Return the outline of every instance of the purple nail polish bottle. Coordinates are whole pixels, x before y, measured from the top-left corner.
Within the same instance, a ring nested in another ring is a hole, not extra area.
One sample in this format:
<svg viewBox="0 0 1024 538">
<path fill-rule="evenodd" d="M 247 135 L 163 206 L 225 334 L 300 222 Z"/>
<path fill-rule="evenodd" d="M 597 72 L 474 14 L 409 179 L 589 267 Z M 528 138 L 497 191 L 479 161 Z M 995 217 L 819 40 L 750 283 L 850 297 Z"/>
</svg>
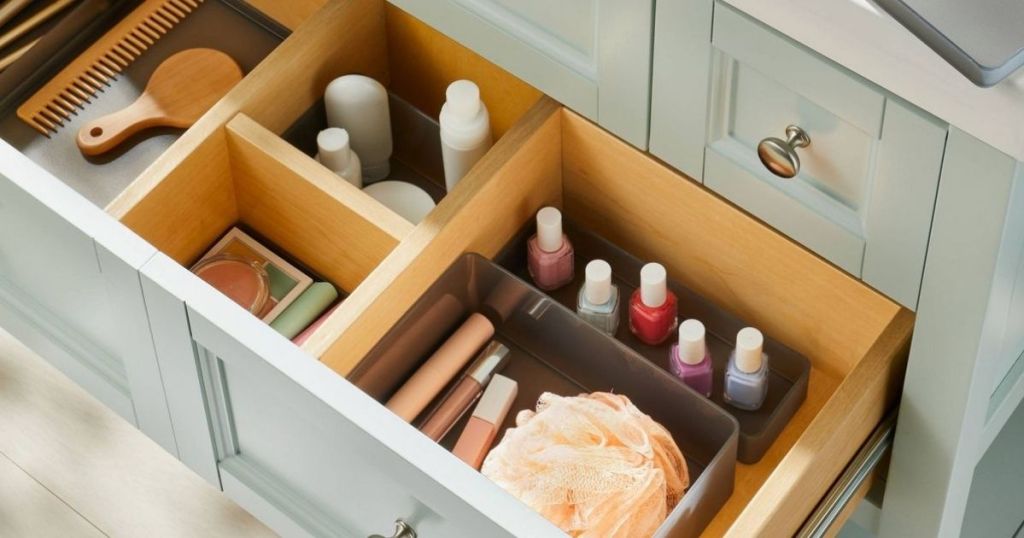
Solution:
<svg viewBox="0 0 1024 538">
<path fill-rule="evenodd" d="M 687 319 L 679 326 L 678 343 L 672 345 L 670 353 L 670 368 L 672 373 L 693 389 L 707 397 L 711 397 L 713 374 L 711 356 L 705 341 L 705 327 L 701 322 L 695 319 Z"/>
</svg>

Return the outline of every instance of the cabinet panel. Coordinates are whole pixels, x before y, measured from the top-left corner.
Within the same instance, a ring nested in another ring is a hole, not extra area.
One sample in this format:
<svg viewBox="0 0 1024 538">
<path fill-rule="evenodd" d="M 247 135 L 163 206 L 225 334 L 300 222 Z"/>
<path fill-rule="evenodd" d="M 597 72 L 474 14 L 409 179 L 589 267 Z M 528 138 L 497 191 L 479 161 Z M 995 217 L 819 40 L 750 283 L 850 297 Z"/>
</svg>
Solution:
<svg viewBox="0 0 1024 538">
<path fill-rule="evenodd" d="M 662 14 L 674 20 L 657 22 L 653 97 L 656 117 L 652 124 L 652 149 L 666 160 L 699 177 L 709 187 L 797 241 L 913 310 L 917 303 L 948 126 L 752 20 L 720 1 L 707 6 L 691 0 L 669 0 Z M 787 125 L 800 126 L 810 138 L 809 146 L 795 149 L 800 162 L 797 175 L 789 179 L 774 175 L 758 158 L 758 144 L 768 138 L 785 139 Z M 712 35 L 680 38 L 678 34 L 694 24 L 685 20 L 682 6 L 696 7 L 698 19 L 705 20 L 702 9 L 714 8 Z M 687 80 L 673 74 L 684 60 L 700 63 L 708 58 L 707 76 Z M 693 107 L 701 102 L 708 95 L 704 115 Z M 696 143 L 704 147 L 701 156 L 692 150 Z"/>
<path fill-rule="evenodd" d="M 623 2 L 615 0 L 574 0 L 567 2 L 488 0 L 447 0 L 432 2 L 409 0 L 390 0 L 395 4 L 473 50 L 638 147 L 646 148 L 648 136 L 650 68 L 654 3 L 649 0 L 638 2 Z"/>
<path fill-rule="evenodd" d="M 109 406 L 172 452 L 176 451 L 159 372 L 155 361 L 137 268 L 156 251 L 76 193 L 6 144 L 0 144 L 0 310 L 4 310 L 2 322 L 10 331 Z"/>
</svg>

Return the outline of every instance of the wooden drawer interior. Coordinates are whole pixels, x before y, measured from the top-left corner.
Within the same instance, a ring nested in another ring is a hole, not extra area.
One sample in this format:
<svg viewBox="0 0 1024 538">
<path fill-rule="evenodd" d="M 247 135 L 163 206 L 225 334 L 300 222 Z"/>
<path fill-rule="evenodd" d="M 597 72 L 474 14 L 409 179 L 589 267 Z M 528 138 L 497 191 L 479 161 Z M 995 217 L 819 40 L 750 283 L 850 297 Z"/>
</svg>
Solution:
<svg viewBox="0 0 1024 538">
<path fill-rule="evenodd" d="M 540 96 L 538 91 L 382 0 L 332 1 L 299 28 L 107 207 L 107 211 L 170 257 L 189 267 L 232 225 L 241 224 L 350 294 L 414 226 L 282 139 L 280 135 L 319 102 L 328 83 L 341 74 L 362 73 L 382 81 L 390 92 L 430 117 L 436 117 L 444 100 L 444 90 L 453 79 L 468 78 L 477 82 L 490 113 L 493 135 L 497 142 Z M 418 170 L 415 148 L 403 145 L 397 132 L 395 158 Z M 316 346 L 334 339 L 334 325 L 326 324 L 306 344 L 316 356 Z M 342 306 L 333 315 L 345 317 L 352 309 Z M 443 176 L 428 178 L 443 185 Z"/>
<path fill-rule="evenodd" d="M 544 204 L 560 206 L 568 217 L 643 258 L 663 262 L 672 276 L 810 358 L 813 366 L 807 399 L 764 458 L 755 465 L 738 465 L 735 492 L 707 530 L 711 536 L 732 532 L 738 535 L 789 534 L 796 530 L 891 405 L 899 386 L 913 321 L 911 313 L 717 197 L 688 178 L 679 175 L 547 99 L 534 107 L 493 151 L 487 166 L 468 177 L 457 201 L 434 212 L 397 247 L 385 263 L 395 262 L 389 271 L 375 271 L 349 300 L 358 300 L 361 311 L 333 319 L 336 340 L 326 343 L 320 359 L 340 374 L 347 374 L 434 280 L 463 252 L 476 252 L 492 258 Z"/>
<path fill-rule="evenodd" d="M 591 229 L 639 257 L 662 262 L 673 277 L 807 357 L 813 365 L 807 400 L 763 459 L 755 465 L 738 465 L 734 494 L 706 531 L 712 535 L 792 534 L 802 522 L 890 406 L 898 390 L 914 315 L 726 202 L 688 178 L 673 172 L 406 14 L 379 0 L 330 1 L 306 22 L 107 208 L 108 212 L 183 265 L 191 263 L 231 225 L 242 222 L 351 294 L 302 348 L 341 375 L 347 375 L 438 276 L 465 251 L 492 257 L 545 205 L 561 206 L 568 218 Z M 328 81 L 344 73 L 362 73 L 381 80 L 392 92 L 435 117 L 449 81 L 466 77 L 478 82 L 491 114 L 496 145 L 422 223 L 412 226 L 284 141 L 279 135 L 319 100 Z"/>
</svg>

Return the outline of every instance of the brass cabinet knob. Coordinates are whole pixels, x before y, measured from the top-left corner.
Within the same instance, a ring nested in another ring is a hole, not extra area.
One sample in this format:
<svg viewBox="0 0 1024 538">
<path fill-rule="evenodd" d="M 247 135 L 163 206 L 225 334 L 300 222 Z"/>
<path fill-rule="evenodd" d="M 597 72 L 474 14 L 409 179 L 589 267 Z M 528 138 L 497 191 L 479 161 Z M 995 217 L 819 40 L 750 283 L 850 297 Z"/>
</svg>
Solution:
<svg viewBox="0 0 1024 538">
<path fill-rule="evenodd" d="M 414 529 L 401 519 L 395 520 L 395 529 L 393 535 L 389 538 L 416 538 L 416 533 Z M 387 538 L 380 535 L 373 535 L 368 538 Z"/>
<path fill-rule="evenodd" d="M 795 125 L 788 125 L 785 132 L 787 137 L 785 141 L 778 138 L 771 137 L 763 139 L 758 145 L 758 156 L 767 169 L 777 176 L 784 178 L 794 178 L 800 171 L 800 159 L 796 152 L 797 148 L 807 147 L 810 143 L 810 138 L 804 130 Z"/>
</svg>

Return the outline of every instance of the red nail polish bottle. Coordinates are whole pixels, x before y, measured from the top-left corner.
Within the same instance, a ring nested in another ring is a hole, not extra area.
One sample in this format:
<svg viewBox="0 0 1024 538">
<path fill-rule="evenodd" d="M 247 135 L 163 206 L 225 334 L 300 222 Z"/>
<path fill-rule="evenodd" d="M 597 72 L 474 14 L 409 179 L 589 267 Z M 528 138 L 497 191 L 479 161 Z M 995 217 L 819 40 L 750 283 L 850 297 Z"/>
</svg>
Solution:
<svg viewBox="0 0 1024 538">
<path fill-rule="evenodd" d="M 536 215 L 537 234 L 528 240 L 528 270 L 538 288 L 548 291 L 558 289 L 572 282 L 574 275 L 574 250 L 572 244 L 562 230 L 562 219 L 560 211 L 553 207 L 543 207 Z"/>
<path fill-rule="evenodd" d="M 641 284 L 631 297 L 629 313 L 630 329 L 637 338 L 649 345 L 657 345 L 665 341 L 677 326 L 677 300 L 674 294 L 667 289 L 667 273 L 664 267 L 657 263 L 647 263 L 641 270 L 640 278 Z"/>
</svg>

